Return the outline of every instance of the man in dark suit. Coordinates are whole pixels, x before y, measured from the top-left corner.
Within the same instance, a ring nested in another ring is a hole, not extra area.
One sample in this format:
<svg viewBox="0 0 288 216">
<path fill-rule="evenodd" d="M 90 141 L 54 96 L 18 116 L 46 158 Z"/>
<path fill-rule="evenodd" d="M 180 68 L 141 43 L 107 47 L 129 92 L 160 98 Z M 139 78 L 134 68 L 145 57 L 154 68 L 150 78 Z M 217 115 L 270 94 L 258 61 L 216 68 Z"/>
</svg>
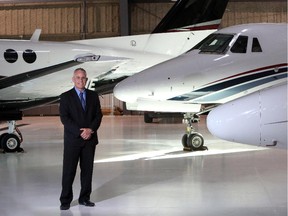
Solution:
<svg viewBox="0 0 288 216">
<path fill-rule="evenodd" d="M 60 119 L 64 126 L 64 147 L 63 162 L 62 185 L 62 190 L 60 198 L 61 205 L 60 210 L 68 210 L 73 199 L 73 191 L 72 187 L 79 161 L 81 172 L 80 176 L 81 184 L 81 189 L 78 201 L 80 205 L 93 207 L 95 204 L 89 200 L 92 189 L 92 178 L 94 161 L 94 157 L 96 146 L 98 143 L 97 131 L 100 125 L 102 119 L 102 115 L 100 103 L 98 95 L 96 92 L 86 89 L 85 88 L 87 80 L 87 76 L 86 72 L 83 68 L 77 68 L 74 72 L 72 79 L 74 84 L 74 88 L 60 95 Z"/>
</svg>

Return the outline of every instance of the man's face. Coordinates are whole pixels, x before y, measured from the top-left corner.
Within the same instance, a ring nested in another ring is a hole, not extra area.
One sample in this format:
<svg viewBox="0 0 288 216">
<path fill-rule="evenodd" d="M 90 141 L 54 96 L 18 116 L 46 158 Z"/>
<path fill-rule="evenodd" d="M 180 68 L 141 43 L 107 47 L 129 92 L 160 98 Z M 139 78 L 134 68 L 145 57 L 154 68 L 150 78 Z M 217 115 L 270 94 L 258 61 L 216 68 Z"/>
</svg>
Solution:
<svg viewBox="0 0 288 216">
<path fill-rule="evenodd" d="M 75 87 L 80 90 L 84 90 L 86 85 L 87 80 L 86 73 L 81 70 L 76 70 L 78 71 L 75 71 L 73 76 L 72 79 L 73 82 Z"/>
</svg>

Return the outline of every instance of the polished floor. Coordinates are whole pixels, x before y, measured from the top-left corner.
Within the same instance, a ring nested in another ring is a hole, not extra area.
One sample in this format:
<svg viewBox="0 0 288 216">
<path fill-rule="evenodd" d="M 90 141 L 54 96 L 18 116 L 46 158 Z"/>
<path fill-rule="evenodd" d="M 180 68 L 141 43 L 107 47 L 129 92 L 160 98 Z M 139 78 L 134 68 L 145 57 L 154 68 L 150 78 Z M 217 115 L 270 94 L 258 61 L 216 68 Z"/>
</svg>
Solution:
<svg viewBox="0 0 288 216">
<path fill-rule="evenodd" d="M 95 207 L 89 207 L 79 206 L 77 200 L 79 192 L 79 169 L 74 184 L 74 198 L 71 209 L 67 211 L 59 211 L 59 198 L 61 187 L 61 178 L 63 142 L 63 127 L 58 117 L 25 117 L 18 124 L 24 137 L 23 147 L 26 153 L 12 153 L 0 154 L 0 216 L 66 216 L 185 216 L 219 216 L 287 216 L 287 150 L 270 149 L 222 141 L 212 136 L 207 130 L 204 119 L 195 127 L 205 136 L 205 144 L 210 150 L 195 152 L 183 152 L 180 140 L 184 131 L 184 126 L 179 119 L 163 119 L 153 124 L 144 124 L 142 116 L 104 116 L 99 133 L 100 142 L 96 151 L 93 181 L 93 191 L 90 199 L 96 203 Z"/>
</svg>

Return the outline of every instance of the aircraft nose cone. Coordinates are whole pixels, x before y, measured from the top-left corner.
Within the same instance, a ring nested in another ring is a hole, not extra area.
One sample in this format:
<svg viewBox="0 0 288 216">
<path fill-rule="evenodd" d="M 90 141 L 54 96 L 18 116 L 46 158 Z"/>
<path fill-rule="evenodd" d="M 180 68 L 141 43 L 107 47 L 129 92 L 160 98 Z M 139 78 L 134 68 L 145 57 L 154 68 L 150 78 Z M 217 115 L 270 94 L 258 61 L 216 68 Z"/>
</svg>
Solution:
<svg viewBox="0 0 288 216">
<path fill-rule="evenodd" d="M 115 97 L 120 100 L 126 102 L 134 102 L 136 99 L 135 90 L 136 90 L 134 86 L 129 83 L 128 84 L 126 80 L 123 80 L 115 86 L 113 92 Z"/>
<path fill-rule="evenodd" d="M 122 101 L 125 101 L 125 97 L 123 89 L 124 88 L 121 83 L 121 82 L 119 83 L 114 87 L 113 92 L 114 96 L 118 99 Z"/>
</svg>

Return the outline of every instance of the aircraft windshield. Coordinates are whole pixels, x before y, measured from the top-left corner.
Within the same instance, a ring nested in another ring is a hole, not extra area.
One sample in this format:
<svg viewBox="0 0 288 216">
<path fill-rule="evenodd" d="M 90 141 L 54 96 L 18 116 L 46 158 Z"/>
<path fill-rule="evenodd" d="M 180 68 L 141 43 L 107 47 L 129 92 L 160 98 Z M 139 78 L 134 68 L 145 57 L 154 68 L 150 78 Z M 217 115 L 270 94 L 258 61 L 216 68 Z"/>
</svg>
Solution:
<svg viewBox="0 0 288 216">
<path fill-rule="evenodd" d="M 234 35 L 222 34 L 211 34 L 191 49 L 193 50 L 198 49 L 200 50 L 200 53 L 210 53 L 221 54 L 225 53 L 228 49 L 228 46 Z"/>
</svg>

